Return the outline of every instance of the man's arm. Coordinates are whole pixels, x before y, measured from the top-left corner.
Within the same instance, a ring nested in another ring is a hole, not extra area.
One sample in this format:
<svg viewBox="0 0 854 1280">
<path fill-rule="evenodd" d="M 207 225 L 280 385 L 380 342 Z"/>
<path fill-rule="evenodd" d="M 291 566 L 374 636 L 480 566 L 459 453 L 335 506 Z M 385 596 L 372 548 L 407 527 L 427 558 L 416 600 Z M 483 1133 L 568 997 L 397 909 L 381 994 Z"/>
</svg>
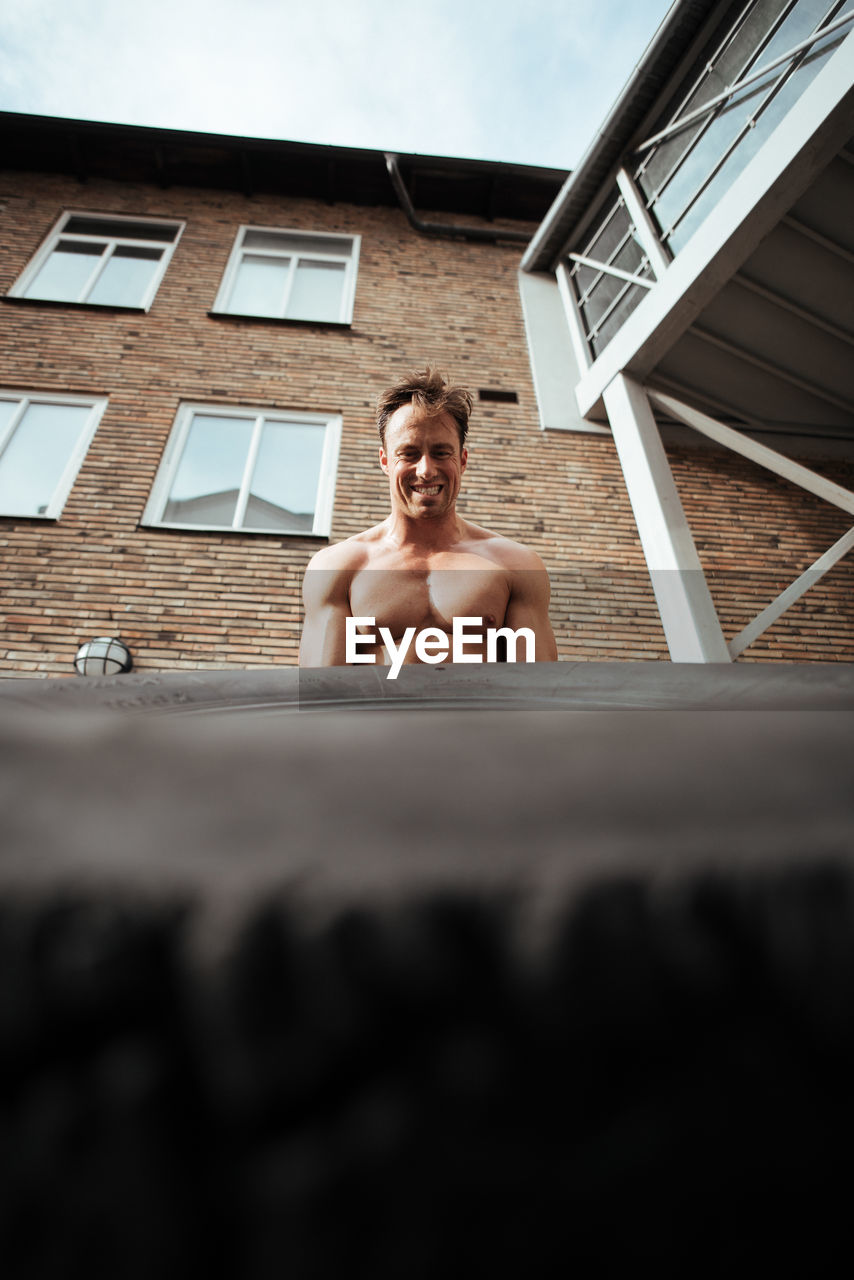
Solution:
<svg viewBox="0 0 854 1280">
<path fill-rule="evenodd" d="M 511 593 L 505 616 L 505 625 L 517 631 L 520 627 L 529 627 L 534 633 L 536 639 L 535 650 L 536 661 L 557 661 L 557 647 L 549 616 L 550 584 L 547 570 L 540 557 L 531 551 L 524 549 L 524 559 L 517 559 L 512 572 Z"/>
<path fill-rule="evenodd" d="M 346 665 L 346 648 L 345 625 L 350 612 L 349 591 L 351 572 L 335 553 L 337 548 L 325 548 L 313 557 L 306 570 L 303 582 L 303 596 L 305 614 L 300 647 L 299 661 L 301 668 Z"/>
</svg>

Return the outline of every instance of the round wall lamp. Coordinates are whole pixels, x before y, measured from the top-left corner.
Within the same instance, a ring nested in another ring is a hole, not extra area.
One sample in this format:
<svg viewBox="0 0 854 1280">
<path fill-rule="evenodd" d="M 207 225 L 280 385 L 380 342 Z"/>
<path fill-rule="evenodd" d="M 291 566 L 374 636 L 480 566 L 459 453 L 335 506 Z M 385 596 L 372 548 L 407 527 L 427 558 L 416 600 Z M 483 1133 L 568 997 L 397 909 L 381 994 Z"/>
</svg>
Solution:
<svg viewBox="0 0 854 1280">
<path fill-rule="evenodd" d="M 97 676 L 121 674 L 131 670 L 133 664 L 131 652 L 121 640 L 107 637 L 100 637 L 84 643 L 79 649 L 75 657 L 74 664 L 77 674 L 84 676 Z"/>
</svg>

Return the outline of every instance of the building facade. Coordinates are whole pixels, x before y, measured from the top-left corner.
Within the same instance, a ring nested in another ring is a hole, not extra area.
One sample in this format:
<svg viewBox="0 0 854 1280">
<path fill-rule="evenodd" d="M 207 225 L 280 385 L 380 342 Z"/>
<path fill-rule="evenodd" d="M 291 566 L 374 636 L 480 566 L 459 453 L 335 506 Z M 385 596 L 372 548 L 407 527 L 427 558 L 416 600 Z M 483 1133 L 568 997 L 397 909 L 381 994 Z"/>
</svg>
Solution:
<svg viewBox="0 0 854 1280">
<path fill-rule="evenodd" d="M 384 518 L 387 486 L 378 465 L 372 402 L 385 385 L 430 362 L 473 390 L 475 404 L 462 509 L 468 517 L 535 547 L 552 575 L 554 628 L 563 660 L 848 660 L 854 655 L 850 516 L 854 509 L 851 271 L 854 264 L 850 4 L 702 4 L 676 4 L 594 145 L 573 173 L 6 115 L 0 270 L 0 597 L 3 616 L 2 675 L 71 675 L 78 646 L 100 635 L 123 639 L 138 670 L 266 667 L 297 662 L 302 571 L 315 550 Z"/>
</svg>

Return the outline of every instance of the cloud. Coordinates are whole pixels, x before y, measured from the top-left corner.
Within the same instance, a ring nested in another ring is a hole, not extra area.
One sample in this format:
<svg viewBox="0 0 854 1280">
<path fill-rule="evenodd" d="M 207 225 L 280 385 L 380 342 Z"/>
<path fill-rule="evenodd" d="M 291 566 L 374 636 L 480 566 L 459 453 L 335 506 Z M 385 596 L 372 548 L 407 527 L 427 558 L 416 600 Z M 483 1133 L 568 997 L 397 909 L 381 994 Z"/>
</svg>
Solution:
<svg viewBox="0 0 854 1280">
<path fill-rule="evenodd" d="M 140 0 L 128 5 L 111 0 L 5 0 L 0 57 L 0 106 L 6 109 L 197 130 L 566 166 L 574 162 L 633 66 L 667 6 L 665 0 L 529 0 L 501 5 L 490 0 L 246 0 Z"/>
</svg>

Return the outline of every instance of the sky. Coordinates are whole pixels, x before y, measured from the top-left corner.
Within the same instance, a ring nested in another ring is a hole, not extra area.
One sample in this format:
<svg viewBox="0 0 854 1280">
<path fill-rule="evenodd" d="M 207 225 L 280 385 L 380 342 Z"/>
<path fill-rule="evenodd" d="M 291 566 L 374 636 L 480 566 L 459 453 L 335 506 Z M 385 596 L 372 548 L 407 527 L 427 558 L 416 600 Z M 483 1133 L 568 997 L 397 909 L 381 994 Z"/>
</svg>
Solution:
<svg viewBox="0 0 854 1280">
<path fill-rule="evenodd" d="M 0 110 L 257 137 L 570 168 L 579 160 L 670 6 L 671 0 L 3 0 L 0 10 Z"/>
</svg>

